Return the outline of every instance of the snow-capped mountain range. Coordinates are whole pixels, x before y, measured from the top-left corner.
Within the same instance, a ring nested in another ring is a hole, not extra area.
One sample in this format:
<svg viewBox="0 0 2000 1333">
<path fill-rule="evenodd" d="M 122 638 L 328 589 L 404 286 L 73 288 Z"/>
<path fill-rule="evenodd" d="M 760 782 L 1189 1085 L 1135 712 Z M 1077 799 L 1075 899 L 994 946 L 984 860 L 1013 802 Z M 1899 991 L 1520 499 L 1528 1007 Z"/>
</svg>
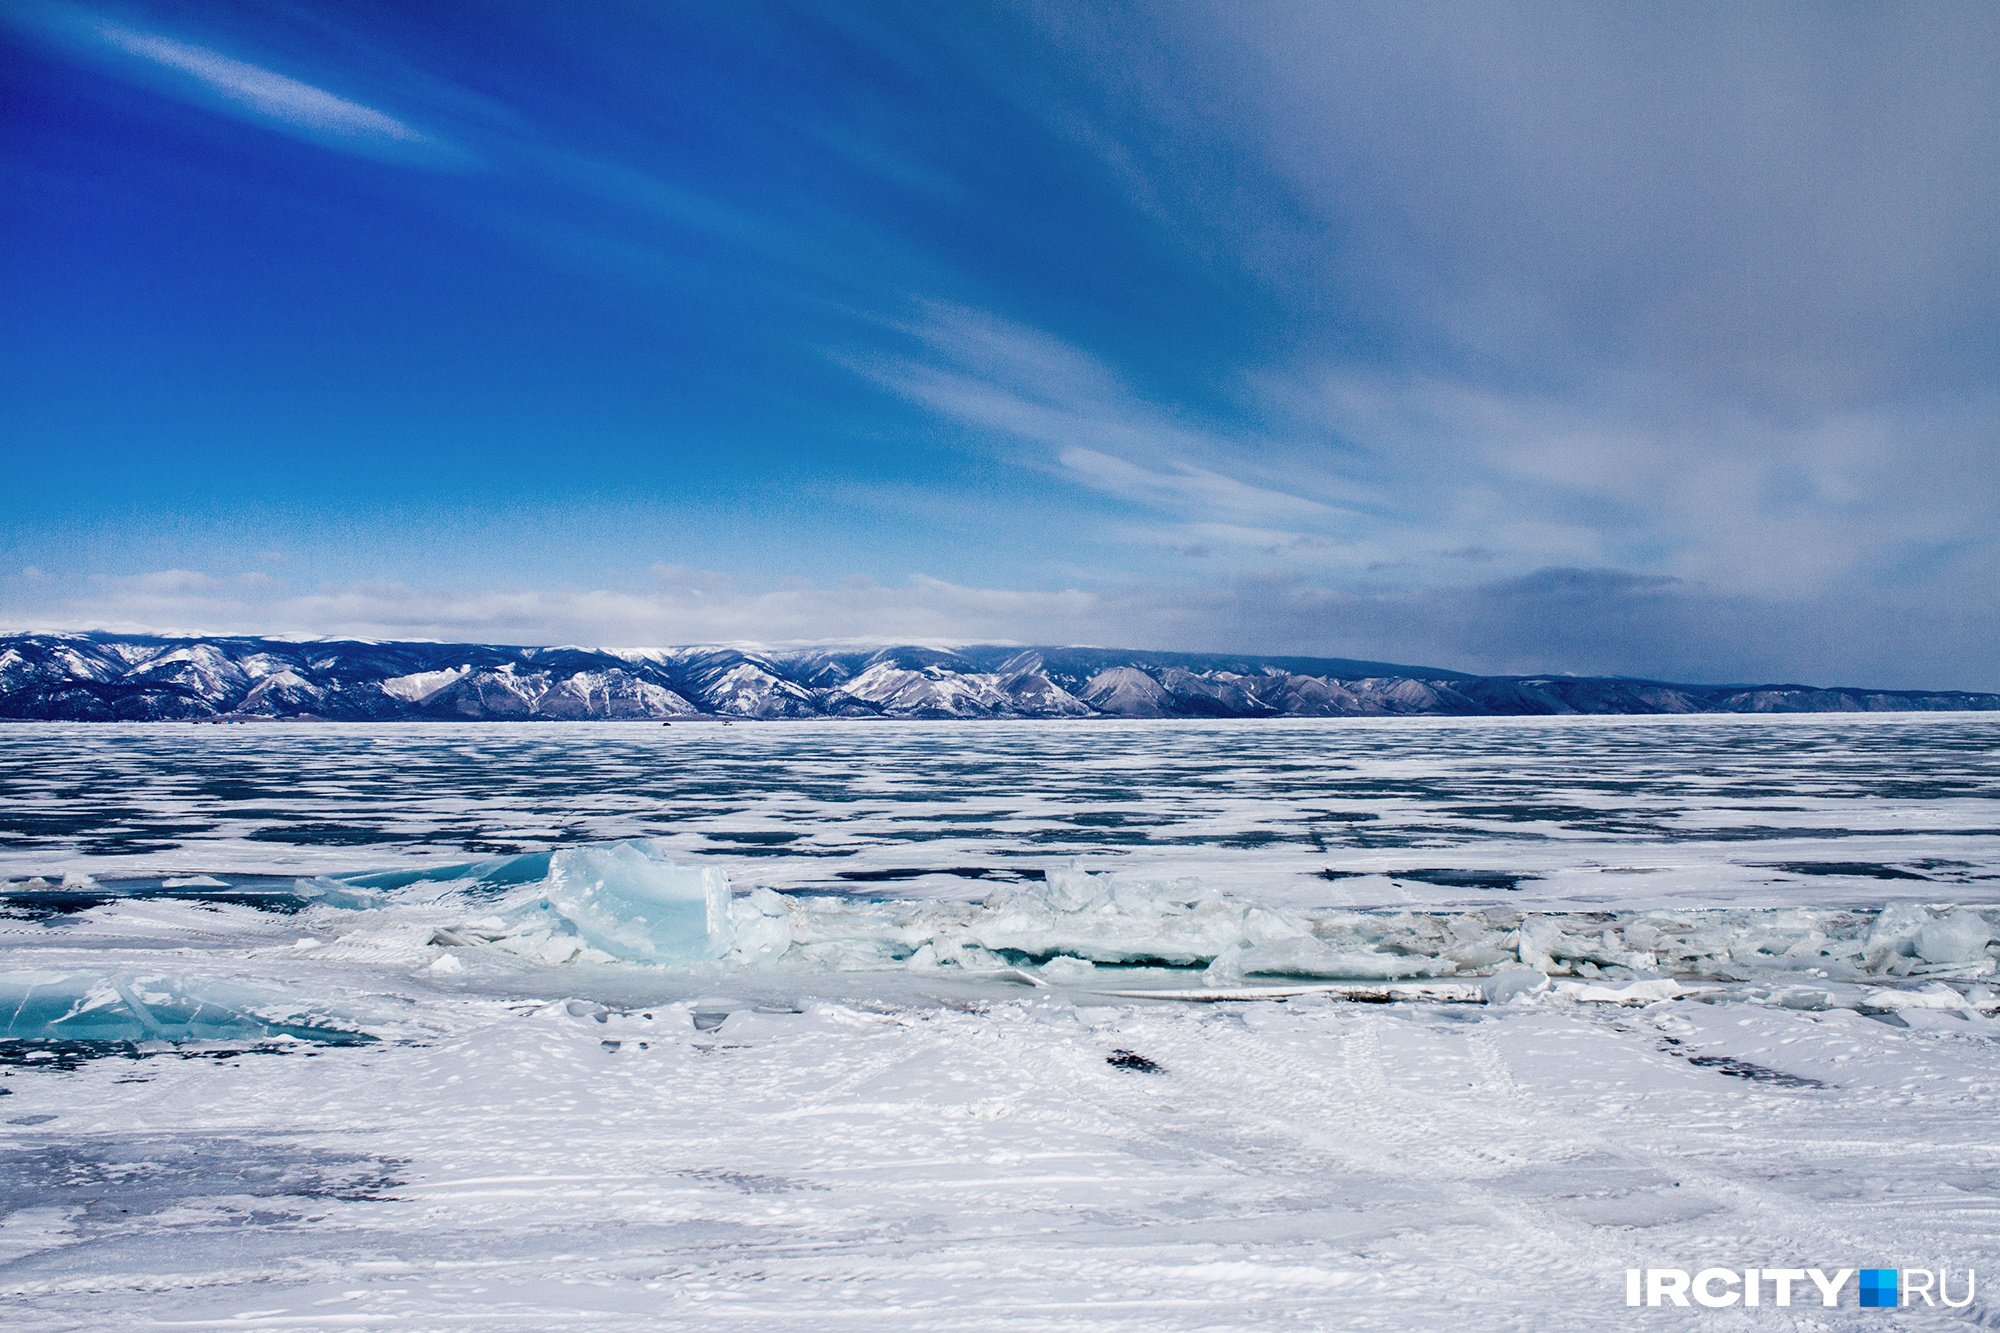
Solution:
<svg viewBox="0 0 2000 1333">
<path fill-rule="evenodd" d="M 243 718 L 355 721 L 661 719 L 1217 717 L 1997 710 L 2000 695 L 1775 685 L 1697 686 L 1613 677 L 1485 677 L 1429 668 L 1352 660 L 1013 646 L 768 649 L 717 646 L 623 649 L 220 637 L 146 637 L 89 633 L 0 636 L 0 719 L 102 721 Z"/>
</svg>

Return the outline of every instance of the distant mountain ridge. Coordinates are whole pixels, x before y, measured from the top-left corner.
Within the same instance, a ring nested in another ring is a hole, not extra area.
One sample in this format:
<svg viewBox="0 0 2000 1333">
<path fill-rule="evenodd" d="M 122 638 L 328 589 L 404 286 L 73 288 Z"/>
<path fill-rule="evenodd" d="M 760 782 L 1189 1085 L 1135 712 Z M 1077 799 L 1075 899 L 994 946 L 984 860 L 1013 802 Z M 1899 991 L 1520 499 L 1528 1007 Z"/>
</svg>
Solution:
<svg viewBox="0 0 2000 1333">
<path fill-rule="evenodd" d="M 759 649 L 717 646 L 625 650 L 369 641 L 303 641 L 250 637 L 156 637 L 85 633 L 0 636 L 0 719 L 70 721 L 280 719 L 345 721 L 892 718 L 1273 717 L 2000 710 L 2000 695 L 1954 691 L 1898 691 L 1792 685 L 1700 686 L 1614 677 L 1480 676 L 1440 669 L 1357 660 L 1061 647 Z"/>
</svg>

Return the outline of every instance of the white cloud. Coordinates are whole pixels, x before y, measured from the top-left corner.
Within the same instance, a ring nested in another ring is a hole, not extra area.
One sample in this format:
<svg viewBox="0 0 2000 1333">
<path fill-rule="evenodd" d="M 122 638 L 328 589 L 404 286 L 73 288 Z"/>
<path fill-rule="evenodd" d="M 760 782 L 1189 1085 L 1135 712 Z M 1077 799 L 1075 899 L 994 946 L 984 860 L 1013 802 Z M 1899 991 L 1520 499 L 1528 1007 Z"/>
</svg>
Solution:
<svg viewBox="0 0 2000 1333">
<path fill-rule="evenodd" d="M 1044 5 L 1032 13 L 1073 83 L 1031 66 L 994 75 L 1013 102 L 1080 146 L 1205 269 L 1233 270 L 1285 315 L 1261 326 L 1271 343 L 1301 331 L 1273 365 L 1240 367 L 1255 396 L 1245 412 L 1286 490 L 1377 516 L 1330 533 L 1407 561 L 1407 584 L 1449 584 L 1467 570 L 1442 552 L 1480 549 L 1496 575 L 1566 564 L 1670 574 L 1719 590 L 1804 605 L 1841 597 L 1977 614 L 2000 567 L 2000 384 L 1989 355 L 2000 261 L 1993 239 L 2000 157 L 1991 109 L 2000 93 L 2000 20 L 1991 6 L 1875 7 L 1808 16 L 1777 6 L 1663 10 L 1614 5 L 1237 6 L 1199 2 L 1115 11 Z M 1074 441 L 1159 471 L 1172 452 L 1147 455 Z M 1352 455 L 1278 446 L 1295 439 L 1352 445 Z M 1315 488 L 1336 471 L 1364 500 Z M 1255 482 L 1246 472 L 1186 453 L 1186 460 Z"/>
<path fill-rule="evenodd" d="M 797 585 L 756 593 L 739 592 L 728 578 L 709 571 L 668 571 L 664 588 L 655 591 L 514 589 L 467 593 L 410 589 L 399 585 L 367 584 L 325 589 L 271 605 L 271 613 L 298 628 L 369 636 L 489 639 L 511 642 L 584 641 L 643 647 L 709 641 L 893 641 L 1008 637 L 1028 624 L 1080 628 L 1096 599 L 1078 591 L 1037 592 L 970 588 L 920 576 L 898 587 L 857 579 L 831 587 Z"/>
<path fill-rule="evenodd" d="M 209 592 L 222 586 L 219 581 L 205 574 L 177 568 L 138 575 L 102 578 L 98 581 L 122 593 L 146 596 L 199 593 Z"/>
<path fill-rule="evenodd" d="M 1226 434 L 1144 400 L 1097 359 L 1051 336 L 960 307 L 932 303 L 906 332 L 925 348 L 921 355 L 852 364 L 870 377 L 1031 466 L 1159 515 L 1159 522 L 1103 525 L 1096 535 L 1157 550 L 1219 554 L 1241 569 L 1309 571 L 1359 590 L 1384 581 L 1406 589 L 1455 584 L 1468 572 L 1458 552 L 1477 548 L 1495 577 L 1552 567 L 1620 568 L 1692 579 L 1721 590 L 1796 602 L 1866 585 L 1885 592 L 1899 571 L 1977 570 L 2000 561 L 1990 516 L 2000 505 L 2000 474 L 1986 462 L 2000 434 L 2000 399 L 1976 397 L 1867 411 L 1850 408 L 1774 415 L 1677 389 L 1671 379 L 1631 371 L 1553 393 L 1410 372 L 1301 364 L 1245 376 L 1244 428 Z"/>
<path fill-rule="evenodd" d="M 523 643 L 569 642 L 645 646 L 717 641 L 848 641 L 893 642 L 986 639 L 1005 641 L 1030 628 L 1068 640 L 1091 629 L 1100 598 L 1078 590 L 1015 590 L 968 587 L 920 575 L 897 587 L 855 577 L 830 588 L 795 579 L 775 590 L 742 592 L 730 577 L 715 572 L 660 565 L 654 572 L 657 586 L 647 589 L 423 589 L 383 582 L 331 585 L 298 595 L 258 595 L 276 590 L 241 578 L 224 582 L 185 569 L 96 581 L 100 594 L 36 611 L 0 609 L 8 624 L 56 628 L 102 628 L 126 632 L 287 633 Z"/>
<path fill-rule="evenodd" d="M 1088 486 L 1120 497 L 1176 509 L 1197 517 L 1251 517 L 1268 521 L 1311 519 L 1324 521 L 1336 518 L 1340 512 L 1327 505 L 1272 489 L 1254 486 L 1211 470 L 1172 460 L 1154 469 L 1090 449 L 1074 448 L 1061 451 L 1058 460 L 1067 473 Z"/>
<path fill-rule="evenodd" d="M 103 41 L 125 52 L 186 75 L 222 97 L 250 111 L 290 126 L 346 138 L 407 144 L 429 144 L 431 139 L 400 120 L 313 86 L 215 52 L 100 19 L 91 26 Z"/>
<path fill-rule="evenodd" d="M 1407 486 L 1433 495 L 1436 524 L 1446 545 L 1478 544 L 1520 565 L 1609 564 L 1696 579 L 1720 588 L 1773 597 L 1808 598 L 1861 585 L 1887 590 L 1899 565 L 1930 552 L 1933 564 L 1972 568 L 2000 561 L 1991 515 L 2000 507 L 2000 475 L 1989 462 L 2000 433 L 2000 399 L 1982 396 L 1875 411 L 1840 409 L 1773 417 L 1712 400 L 1694 401 L 1660 383 L 1627 376 L 1566 397 L 1485 388 L 1438 378 L 1328 371 L 1311 390 L 1303 373 L 1293 382 L 1265 381 L 1274 399 L 1385 456 L 1408 460 Z"/>
<path fill-rule="evenodd" d="M 835 359 L 959 427 L 1006 456 L 1104 495 L 1155 509 L 1182 521 L 1301 526 L 1346 540 L 1376 520 L 1365 511 L 1380 495 L 1325 449 L 1307 456 L 1248 427 L 1228 432 L 1141 396 L 1098 359 L 1048 334 L 963 307 L 933 301 L 923 305 L 921 319 L 898 329 L 923 346 L 920 355 Z"/>
<path fill-rule="evenodd" d="M 44 0 L 0 15 L 72 55 L 165 95 L 238 117 L 334 149 L 392 161 L 457 170 L 474 165 L 476 160 L 459 146 L 391 114 L 309 83 L 204 46 L 109 19 L 61 0 Z"/>
</svg>

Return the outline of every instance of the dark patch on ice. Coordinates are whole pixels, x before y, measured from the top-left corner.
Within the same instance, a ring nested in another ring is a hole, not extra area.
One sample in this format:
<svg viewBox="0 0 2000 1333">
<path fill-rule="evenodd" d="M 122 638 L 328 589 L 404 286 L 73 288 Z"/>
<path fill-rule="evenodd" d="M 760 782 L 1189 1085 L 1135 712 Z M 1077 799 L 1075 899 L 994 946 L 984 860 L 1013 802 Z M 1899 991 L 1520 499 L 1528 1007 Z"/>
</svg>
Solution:
<svg viewBox="0 0 2000 1333">
<path fill-rule="evenodd" d="M 1041 880 L 1046 879 L 1046 872 L 1040 869 L 971 867 L 942 867 L 938 868 L 894 868 L 835 872 L 838 879 L 856 882 L 894 882 L 912 880 L 930 875 L 942 875 L 968 879 Z"/>
<path fill-rule="evenodd" d="M 151 839 L 135 835 L 125 835 L 121 834 L 84 839 L 80 847 L 86 855 L 131 855 L 180 850 L 183 845 L 179 842 Z"/>
<path fill-rule="evenodd" d="M 960 814 L 927 812 L 916 815 L 891 815 L 887 817 L 890 823 L 911 823 L 990 826 L 994 820 L 994 814 L 987 812 Z M 966 830 L 972 833 L 985 833 L 994 831 L 989 827 L 980 827 Z"/>
<path fill-rule="evenodd" d="M 1426 868 L 1384 872 L 1391 878 L 1409 880 L 1445 887 L 1469 887 L 1512 891 L 1517 890 L 1521 882 L 1540 879 L 1538 875 L 1522 872 L 1453 869 L 1449 868 Z"/>
<path fill-rule="evenodd" d="M 695 855 L 724 855 L 740 857 L 795 856 L 800 854 L 800 850 L 792 847 L 751 844 L 747 845 L 726 845 L 686 849 Z"/>
<path fill-rule="evenodd" d="M 783 1177 L 769 1176 L 716 1168 L 702 1168 L 674 1173 L 685 1178 L 729 1186 L 746 1193 L 759 1194 L 772 1194 L 807 1190 L 826 1191 L 828 1186 Z"/>
<path fill-rule="evenodd" d="M 1238 849 L 1252 849 L 1279 842 L 1292 840 L 1291 835 L 1269 830 L 1251 830 L 1218 839 L 1216 845 Z"/>
<path fill-rule="evenodd" d="M 1906 880 L 1929 881 L 1928 876 L 1887 864 L 1860 862 L 1791 862 L 1760 865 L 1756 868 L 1774 869 L 1805 876 L 1839 876 L 1872 878 L 1882 880 Z"/>
<path fill-rule="evenodd" d="M 81 1226 L 183 1208 L 207 1198 L 220 1202 L 232 1198 L 365 1201 L 389 1201 L 405 1182 L 399 1175 L 406 1161 L 361 1153 L 317 1152 L 294 1141 L 164 1135 L 83 1137 L 64 1140 L 38 1136 L 31 1146 L 0 1148 L 0 1213 L 36 1207 L 81 1208 Z M 273 1221 L 267 1213 L 242 1214 L 244 1222 Z"/>
<path fill-rule="evenodd" d="M 1607 812 L 1597 808 L 1557 804 L 1540 805 L 1528 803 L 1510 804 L 1445 806 L 1438 813 L 1469 819 L 1498 820 L 1513 822 L 1560 822 L 1606 818 Z"/>
<path fill-rule="evenodd" d="M 684 848 L 691 855 L 744 857 L 765 856 L 810 857 L 817 858 L 844 858 L 856 855 L 862 848 L 856 847 L 829 848 L 795 844 L 781 846 L 749 845 L 700 846 Z"/>
<path fill-rule="evenodd" d="M 55 890 L 29 890 L 0 894 L 0 914 L 20 919 L 39 920 L 85 911 L 114 901 L 115 895 Z"/>
<path fill-rule="evenodd" d="M 1674 1037 L 1663 1037 L 1661 1049 L 1667 1053 L 1677 1055 L 1698 1067 L 1711 1069 L 1728 1076 L 1778 1087 L 1805 1089 L 1823 1089 L 1830 1086 L 1821 1080 L 1778 1071 L 1750 1062 L 1726 1056 L 1691 1054 L 1682 1049 L 1684 1043 Z"/>
<path fill-rule="evenodd" d="M 1118 1049 L 1106 1058 L 1106 1063 L 1114 1067 L 1144 1073 L 1165 1073 L 1164 1069 L 1155 1062 L 1144 1056 L 1125 1049 Z"/>
<path fill-rule="evenodd" d="M 60 1117 L 55 1114 L 38 1114 L 9 1119 L 7 1123 L 12 1125 L 31 1126 L 52 1122 Z"/>
<path fill-rule="evenodd" d="M 1876 829 L 1830 826 L 1821 827 L 1744 825 L 1731 827 L 1664 828 L 1660 834 L 1668 842 L 1706 841 L 1715 842 L 1738 842 L 1772 840 L 1815 840 L 1886 838 L 1907 836 L 1908 828 L 1894 827 Z M 1926 836 L 1985 837 L 2000 835 L 2000 827 L 1941 827 L 1925 829 Z"/>
<path fill-rule="evenodd" d="M 1065 830 L 1049 829 L 1035 830 L 1027 835 L 1029 840 L 1038 843 L 1107 844 L 1138 845 L 1154 840 L 1144 829 L 1133 830 L 1104 827 L 1090 827 Z M 1159 839 L 1163 842 L 1190 845 L 1207 845 L 1213 840 L 1205 838 Z"/>
<path fill-rule="evenodd" d="M 1712 1068 L 1728 1076 L 1790 1088 L 1823 1088 L 1827 1086 L 1823 1081 L 1773 1070 L 1753 1063 L 1722 1056 L 1689 1056 L 1689 1062 L 1699 1067 Z"/>
<path fill-rule="evenodd" d="M 1464 824 L 1435 825 L 1413 824 L 1390 830 L 1374 831 L 1365 826 L 1353 826 L 1343 840 L 1348 845 L 1364 848 L 1432 848 L 1460 845 L 1474 841 L 1484 842 L 1519 841 L 1547 842 L 1552 836 L 1539 830 L 1488 827 L 1476 829 Z"/>
<path fill-rule="evenodd" d="M 304 909 L 310 901 L 296 893 L 287 879 L 284 888 L 248 889 L 235 886 L 166 888 L 153 881 L 102 884 L 92 889 L 35 889 L 0 892 L 0 915 L 30 920 L 44 920 L 79 913 L 123 900 L 169 900 L 221 905 L 238 905 L 281 914 L 294 914 Z"/>
<path fill-rule="evenodd" d="M 176 1043 L 147 1041 L 15 1038 L 0 1039 L 0 1068 L 15 1068 L 72 1071 L 91 1061 L 112 1058 L 136 1060 L 166 1057 L 221 1060 L 248 1055 L 311 1054 L 310 1045 L 337 1046 L 370 1044 L 379 1040 L 367 1033 L 311 1028 L 311 1038 L 263 1043 L 221 1042 L 194 1042 Z M 293 1033 L 309 1030 L 293 1027 Z"/>
<path fill-rule="evenodd" d="M 1662 832 L 1661 826 L 1653 821 L 1639 820 L 1604 819 L 1582 820 L 1565 823 L 1562 827 L 1569 832 L 1589 832 L 1644 836 L 1648 837 L 1659 836 Z"/>
<path fill-rule="evenodd" d="M 412 841 L 406 834 L 381 829 L 330 823 L 307 823 L 287 827 L 257 830 L 245 835 L 247 840 L 309 846 L 343 846 Z"/>
</svg>

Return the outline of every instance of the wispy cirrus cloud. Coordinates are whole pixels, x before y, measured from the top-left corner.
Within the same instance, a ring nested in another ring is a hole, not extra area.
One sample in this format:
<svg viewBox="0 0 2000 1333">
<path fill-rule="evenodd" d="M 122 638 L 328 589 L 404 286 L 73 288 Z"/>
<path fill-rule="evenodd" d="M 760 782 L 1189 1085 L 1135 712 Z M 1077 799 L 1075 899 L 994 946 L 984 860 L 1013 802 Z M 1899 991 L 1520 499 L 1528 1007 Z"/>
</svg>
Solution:
<svg viewBox="0 0 2000 1333">
<path fill-rule="evenodd" d="M 1320 502 L 1267 487 L 1253 485 L 1210 469 L 1172 458 L 1153 468 L 1091 449 L 1071 448 L 1060 451 L 1058 461 L 1067 474 L 1086 485 L 1118 496 L 1218 520 L 1244 515 L 1267 521 L 1301 520 L 1322 522 L 1338 518 L 1340 510 Z"/>
<path fill-rule="evenodd" d="M 434 141 L 405 122 L 303 82 L 206 49 L 98 19 L 90 27 L 107 45 L 191 78 L 196 84 L 220 97 L 284 127 L 370 143 L 429 144 Z"/>
<path fill-rule="evenodd" d="M 201 44 L 119 22 L 82 7 L 46 0 L 22 6 L 10 16 L 15 24 L 108 71 L 144 83 L 162 93 L 337 150 L 435 168 L 462 169 L 477 164 L 477 158 L 460 145 L 391 114 L 301 80 Z"/>
<path fill-rule="evenodd" d="M 1352 591 L 1463 587 L 1474 563 L 1487 581 L 1552 568 L 1604 569 L 1686 579 L 1722 594 L 1803 602 L 1861 588 L 1892 600 L 1916 593 L 1942 615 L 2000 568 L 1990 517 L 2000 500 L 2000 475 L 1983 463 L 2000 431 L 2000 398 L 1982 392 L 1867 409 L 1846 407 L 1781 416 L 1689 393 L 1661 377 L 1629 372 L 1560 391 L 1407 370 L 1301 363 L 1246 374 L 1236 429 L 1205 425 L 1137 393 L 1105 362 L 1052 336 L 973 310 L 932 302 L 905 330 L 922 352 L 849 363 L 941 420 L 1056 477 L 1157 514 L 1158 520 L 1107 526 L 1107 537 L 1188 557 L 1220 556 L 1241 571 L 1342 579 Z"/>
<path fill-rule="evenodd" d="M 923 349 L 918 355 L 836 356 L 836 360 L 1024 462 L 1073 483 L 1189 523 L 1234 523 L 1349 535 L 1375 521 L 1363 507 L 1374 499 L 1371 489 L 1346 471 L 1330 466 L 1286 470 L 1274 457 L 1288 451 L 1253 427 L 1226 432 L 1142 396 L 1101 360 L 1040 330 L 1020 326 L 987 313 L 942 302 L 925 302 L 919 320 L 897 327 Z"/>
</svg>

